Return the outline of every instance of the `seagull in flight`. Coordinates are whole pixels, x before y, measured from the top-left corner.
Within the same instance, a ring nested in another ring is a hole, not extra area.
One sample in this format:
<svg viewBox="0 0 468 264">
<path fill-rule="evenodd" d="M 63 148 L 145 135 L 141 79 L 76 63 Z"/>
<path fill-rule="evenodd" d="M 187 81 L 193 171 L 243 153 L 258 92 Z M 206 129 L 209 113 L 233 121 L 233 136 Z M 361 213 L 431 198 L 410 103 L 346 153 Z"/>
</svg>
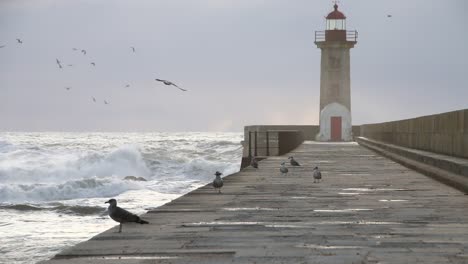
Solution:
<svg viewBox="0 0 468 264">
<path fill-rule="evenodd" d="M 107 104 L 105 105 L 110 104 L 105 100 L 104 100 L 104 104 Z"/>
<path fill-rule="evenodd" d="M 131 48 L 133 52 L 136 52 L 135 47 L 131 46 L 133 47 L 129 47 Z"/>
<path fill-rule="evenodd" d="M 82 49 L 81 51 L 85 56 L 87 52 L 86 51 L 86 50 Z"/>
<path fill-rule="evenodd" d="M 24 42 L 20 39 L 18 38 L 16 39 L 19 44 L 22 44 Z"/>
<path fill-rule="evenodd" d="M 56 59 L 56 63 L 57 63 L 59 68 L 62 69 L 63 68 L 61 64 L 60 60 Z"/>
<path fill-rule="evenodd" d="M 0 48 L 3 48 L 7 45 L 1 45 Z"/>
<path fill-rule="evenodd" d="M 66 66 L 72 67 L 73 65 L 74 64 L 69 64 Z"/>
<path fill-rule="evenodd" d="M 72 48 L 73 51 L 77 51 L 79 49 L 75 48 Z"/>
<path fill-rule="evenodd" d="M 170 81 L 166 80 L 158 79 L 154 79 L 157 81 L 162 82 L 166 85 L 171 86 L 171 85 L 176 87 L 182 91 L 187 91 L 187 90 L 180 87 Z"/>
<path fill-rule="evenodd" d="M 72 87 L 65 87 L 65 88 L 68 92 L 71 88 Z"/>
<path fill-rule="evenodd" d="M 94 66 L 95 66 L 97 65 L 93 62 L 89 63 Z"/>
<path fill-rule="evenodd" d="M 125 88 L 126 86 L 126 88 L 130 87 L 130 84 L 126 84 Z"/>
<path fill-rule="evenodd" d="M 393 16 L 390 14 L 388 14 L 387 17 L 390 18 Z"/>
<path fill-rule="evenodd" d="M 95 97 L 92 97 L 93 102 L 97 103 L 96 102 L 96 101 Z"/>
</svg>

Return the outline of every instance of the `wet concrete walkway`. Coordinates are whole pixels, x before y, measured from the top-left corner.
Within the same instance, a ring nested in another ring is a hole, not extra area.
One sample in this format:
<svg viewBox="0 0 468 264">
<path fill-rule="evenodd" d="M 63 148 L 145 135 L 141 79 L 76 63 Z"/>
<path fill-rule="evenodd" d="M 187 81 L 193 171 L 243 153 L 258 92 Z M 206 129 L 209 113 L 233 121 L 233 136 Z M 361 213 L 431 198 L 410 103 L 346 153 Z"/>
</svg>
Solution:
<svg viewBox="0 0 468 264">
<path fill-rule="evenodd" d="M 279 166 L 288 156 L 274 157 L 261 161 L 259 169 L 247 168 L 241 172 L 225 178 L 223 193 L 219 195 L 209 186 L 205 186 L 148 213 L 144 218 L 150 221 L 150 225 L 126 225 L 122 234 L 116 233 L 118 227 L 113 228 L 60 254 L 53 260 L 46 263 L 347 263 L 468 263 L 468 197 L 462 193 L 378 155 L 354 143 L 323 143 L 307 142 L 291 153 L 303 166 L 299 168 L 290 168 L 290 174 L 284 177 L 279 174 Z M 321 168 L 324 176 L 323 182 L 314 185 L 311 173 L 312 168 L 317 165 Z"/>
</svg>

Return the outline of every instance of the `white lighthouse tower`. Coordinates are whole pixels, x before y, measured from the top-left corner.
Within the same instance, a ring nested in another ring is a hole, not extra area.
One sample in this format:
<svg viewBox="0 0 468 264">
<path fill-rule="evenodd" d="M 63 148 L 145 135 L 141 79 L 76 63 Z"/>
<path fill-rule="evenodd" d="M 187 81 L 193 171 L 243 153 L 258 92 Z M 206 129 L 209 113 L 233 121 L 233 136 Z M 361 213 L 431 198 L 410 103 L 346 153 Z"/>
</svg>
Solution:
<svg viewBox="0 0 468 264">
<path fill-rule="evenodd" d="M 319 141 L 352 141 L 351 103 L 350 84 L 350 50 L 357 42 L 357 31 L 346 31 L 346 16 L 338 10 L 338 5 L 334 4 L 334 10 L 326 18 L 326 31 L 315 31 L 315 43 L 321 50 L 320 102 L 320 131 L 316 138 Z"/>
</svg>

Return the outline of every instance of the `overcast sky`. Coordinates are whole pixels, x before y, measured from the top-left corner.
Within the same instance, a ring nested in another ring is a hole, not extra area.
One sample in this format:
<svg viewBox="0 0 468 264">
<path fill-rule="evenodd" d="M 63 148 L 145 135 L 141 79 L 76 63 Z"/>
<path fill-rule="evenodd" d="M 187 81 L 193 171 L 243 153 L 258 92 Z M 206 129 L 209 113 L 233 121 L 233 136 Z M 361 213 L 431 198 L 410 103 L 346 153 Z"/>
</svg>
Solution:
<svg viewBox="0 0 468 264">
<path fill-rule="evenodd" d="M 319 124 L 320 50 L 314 45 L 314 30 L 324 30 L 326 15 L 332 11 L 332 1 L 320 0 L 26 0 L 0 0 L 0 45 L 7 45 L 0 49 L 0 130 L 7 131 L 242 131 L 244 125 L 263 124 Z M 339 9 L 347 15 L 347 29 L 359 31 L 358 44 L 351 51 L 351 72 L 352 114 L 354 124 L 381 122 L 468 108 L 468 17 L 468 0 L 341 0 Z M 189 91 L 183 92 L 156 82 L 155 78 L 169 79 Z M 57 68 L 56 58 L 62 61 L 63 69 Z M 87 49 L 86 55 L 71 48 Z M 16 44 L 16 38 L 20 38 L 24 44 Z"/>
</svg>

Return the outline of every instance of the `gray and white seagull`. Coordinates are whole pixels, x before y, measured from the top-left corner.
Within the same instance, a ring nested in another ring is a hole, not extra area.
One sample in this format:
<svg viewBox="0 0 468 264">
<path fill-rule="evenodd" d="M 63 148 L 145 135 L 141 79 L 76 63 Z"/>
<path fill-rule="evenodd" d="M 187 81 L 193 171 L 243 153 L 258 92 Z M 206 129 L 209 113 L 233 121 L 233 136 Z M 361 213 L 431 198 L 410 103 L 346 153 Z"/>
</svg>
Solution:
<svg viewBox="0 0 468 264">
<path fill-rule="evenodd" d="M 218 190 L 218 193 L 221 193 L 221 189 L 223 186 L 223 179 L 221 177 L 222 173 L 218 171 L 217 170 L 215 174 L 216 177 L 213 181 L 213 187 Z"/>
<path fill-rule="evenodd" d="M 290 156 L 288 159 L 290 160 L 290 164 L 293 166 L 300 166 L 300 164 L 295 160 L 293 156 Z"/>
<path fill-rule="evenodd" d="M 258 161 L 257 161 L 256 157 L 252 157 L 250 165 L 252 166 L 252 167 L 257 169 L 259 164 L 258 165 Z"/>
<path fill-rule="evenodd" d="M 115 199 L 111 199 L 104 203 L 109 203 L 108 212 L 109 216 L 115 221 L 120 223 L 119 229 L 119 233 L 121 233 L 123 223 L 130 223 L 132 222 L 142 224 L 148 224 L 150 223 L 144 220 L 143 220 L 138 216 L 128 211 L 117 206 L 117 202 Z"/>
<path fill-rule="evenodd" d="M 63 68 L 59 59 L 56 59 L 56 63 L 57 63 L 59 68 L 62 69 Z"/>
<path fill-rule="evenodd" d="M 187 91 L 187 90 L 182 88 L 178 86 L 172 82 L 167 80 L 159 79 L 154 79 L 157 81 L 164 83 L 165 85 L 172 86 L 170 85 L 174 86 L 183 91 Z"/>
<path fill-rule="evenodd" d="M 316 167 L 313 169 L 313 173 L 314 183 L 319 182 L 320 182 L 320 181 L 322 178 L 321 172 L 318 167 Z"/>
<path fill-rule="evenodd" d="M 280 171 L 283 176 L 286 176 L 289 170 L 288 169 L 285 164 L 285 162 L 282 162 L 281 164 Z"/>
</svg>

